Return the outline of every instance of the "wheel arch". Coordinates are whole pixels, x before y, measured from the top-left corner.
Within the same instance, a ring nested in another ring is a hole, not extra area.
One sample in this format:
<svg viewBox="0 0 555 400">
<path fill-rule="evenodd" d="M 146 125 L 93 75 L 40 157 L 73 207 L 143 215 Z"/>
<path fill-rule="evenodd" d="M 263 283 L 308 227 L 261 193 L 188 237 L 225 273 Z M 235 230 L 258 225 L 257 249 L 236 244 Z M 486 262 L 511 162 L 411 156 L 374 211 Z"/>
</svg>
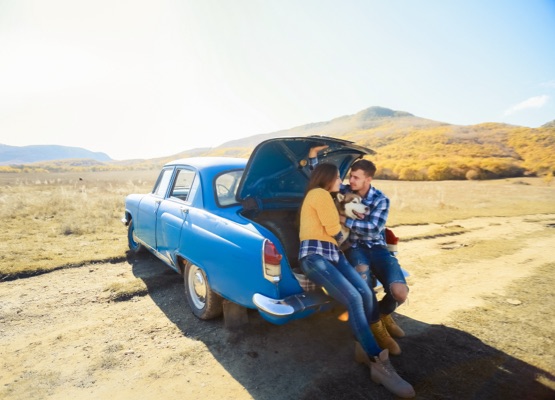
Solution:
<svg viewBox="0 0 555 400">
<path fill-rule="evenodd" d="M 184 257 L 178 254 L 176 257 L 178 269 L 178 272 L 182 275 L 184 275 L 186 266 L 191 262 Z"/>
<path fill-rule="evenodd" d="M 127 226 L 130 224 L 133 218 L 133 217 L 130 211 L 126 209 L 124 213 L 124 218 L 122 219 L 122 223 L 124 220 L 124 225 Z"/>
</svg>

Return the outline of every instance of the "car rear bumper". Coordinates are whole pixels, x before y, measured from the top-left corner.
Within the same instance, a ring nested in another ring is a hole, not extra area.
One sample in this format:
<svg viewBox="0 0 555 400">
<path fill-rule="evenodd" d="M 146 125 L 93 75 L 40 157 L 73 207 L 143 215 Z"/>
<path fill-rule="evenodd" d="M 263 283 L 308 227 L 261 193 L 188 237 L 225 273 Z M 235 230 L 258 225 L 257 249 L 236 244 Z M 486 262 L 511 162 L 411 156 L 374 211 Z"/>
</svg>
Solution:
<svg viewBox="0 0 555 400">
<path fill-rule="evenodd" d="M 316 312 L 331 308 L 333 304 L 333 299 L 320 291 L 312 291 L 290 296 L 283 299 L 274 299 L 258 293 L 254 294 L 252 299 L 254 304 L 258 309 L 261 315 L 267 320 L 275 324 L 282 324 L 295 319 L 302 318 Z"/>
</svg>

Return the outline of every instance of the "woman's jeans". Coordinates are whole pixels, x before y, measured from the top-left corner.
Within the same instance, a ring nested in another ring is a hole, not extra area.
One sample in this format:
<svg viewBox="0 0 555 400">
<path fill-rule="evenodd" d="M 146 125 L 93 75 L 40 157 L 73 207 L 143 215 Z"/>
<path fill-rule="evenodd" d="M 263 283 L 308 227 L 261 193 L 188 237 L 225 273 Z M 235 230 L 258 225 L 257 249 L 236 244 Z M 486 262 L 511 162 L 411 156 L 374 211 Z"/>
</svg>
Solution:
<svg viewBox="0 0 555 400">
<path fill-rule="evenodd" d="M 366 265 L 370 267 L 371 275 L 370 273 L 368 283 L 372 288 L 372 273 L 382 284 L 384 289 L 385 295 L 379 303 L 378 309 L 380 314 L 391 314 L 398 306 L 397 300 L 392 296 L 390 287 L 392 283 L 401 283 L 406 284 L 406 280 L 396 257 L 395 258 L 385 246 L 374 246 L 370 248 L 359 246 L 355 248 L 350 248 L 347 252 L 348 259 L 353 266 Z"/>
<path fill-rule="evenodd" d="M 373 291 L 341 253 L 340 259 L 336 264 L 317 254 L 312 254 L 300 259 L 300 266 L 308 279 L 325 288 L 328 294 L 347 308 L 349 315 L 349 323 L 356 339 L 369 356 L 377 356 L 382 350 L 376 342 L 369 325 L 370 321 L 377 321 L 379 317 L 375 295 Z"/>
</svg>

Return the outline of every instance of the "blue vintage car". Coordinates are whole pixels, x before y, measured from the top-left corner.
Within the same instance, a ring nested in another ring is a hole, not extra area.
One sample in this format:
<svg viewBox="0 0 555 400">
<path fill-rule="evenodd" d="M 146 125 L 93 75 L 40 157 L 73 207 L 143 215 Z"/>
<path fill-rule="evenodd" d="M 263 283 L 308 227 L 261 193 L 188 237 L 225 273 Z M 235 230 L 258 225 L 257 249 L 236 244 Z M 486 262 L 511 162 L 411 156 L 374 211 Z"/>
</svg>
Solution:
<svg viewBox="0 0 555 400">
<path fill-rule="evenodd" d="M 297 214 L 310 176 L 307 157 L 310 147 L 322 145 L 329 147 L 318 155 L 320 162 L 331 162 L 338 166 L 343 179 L 355 160 L 373 151 L 348 141 L 319 136 L 275 138 L 260 143 L 253 151 L 249 159 L 214 157 L 187 158 L 168 163 L 163 167 L 151 194 L 131 194 L 126 197 L 124 224 L 128 226 L 129 249 L 134 253 L 146 249 L 183 276 L 186 299 L 194 314 L 201 319 L 209 319 L 222 315 L 222 302 L 227 300 L 233 304 L 259 311 L 263 318 L 275 324 L 282 324 L 330 307 L 332 300 L 320 289 L 310 290 L 297 262 L 299 243 Z"/>
</svg>

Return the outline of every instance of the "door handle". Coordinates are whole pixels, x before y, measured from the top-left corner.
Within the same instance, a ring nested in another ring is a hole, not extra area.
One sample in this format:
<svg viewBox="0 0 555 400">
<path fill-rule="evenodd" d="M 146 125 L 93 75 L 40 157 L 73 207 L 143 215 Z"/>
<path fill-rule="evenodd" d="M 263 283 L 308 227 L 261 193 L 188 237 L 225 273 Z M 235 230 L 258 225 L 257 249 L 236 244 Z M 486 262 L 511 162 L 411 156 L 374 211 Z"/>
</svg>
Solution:
<svg viewBox="0 0 555 400">
<path fill-rule="evenodd" d="M 189 211 L 189 209 L 185 207 L 181 207 L 180 209 L 185 216 L 188 215 Z"/>
</svg>

